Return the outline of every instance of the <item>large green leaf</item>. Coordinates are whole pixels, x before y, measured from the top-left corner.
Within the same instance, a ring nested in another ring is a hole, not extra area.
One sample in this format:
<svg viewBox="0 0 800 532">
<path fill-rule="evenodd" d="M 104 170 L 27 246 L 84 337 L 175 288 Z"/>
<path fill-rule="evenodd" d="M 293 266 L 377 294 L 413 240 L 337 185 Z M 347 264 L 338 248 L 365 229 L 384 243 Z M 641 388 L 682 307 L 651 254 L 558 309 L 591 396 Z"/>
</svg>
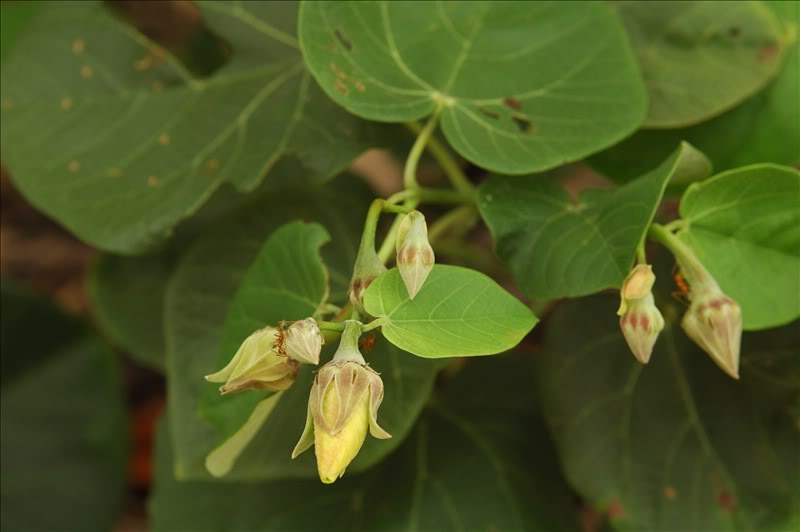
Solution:
<svg viewBox="0 0 800 532">
<path fill-rule="evenodd" d="M 161 253 L 142 257 L 124 257 L 109 255 L 102 256 L 94 265 L 88 280 L 88 290 L 93 316 L 103 331 L 115 345 L 123 349 L 139 362 L 158 370 L 163 370 L 166 348 L 164 336 L 164 300 L 167 282 L 179 255 L 178 250 L 167 250 Z"/>
<path fill-rule="evenodd" d="M 589 190 L 575 203 L 558 184 L 544 179 L 517 179 L 505 177 L 493 177 L 482 185 L 480 191 L 480 210 L 496 241 L 498 254 L 508 263 L 520 288 L 529 296 L 547 298 L 584 295 L 607 288 L 618 288 L 631 268 L 637 247 L 652 221 L 669 181 L 708 175 L 710 168 L 705 157 L 684 142 L 667 160 L 646 175 L 616 190 Z"/>
<path fill-rule="evenodd" d="M 328 293 L 327 271 L 319 256 L 320 247 L 331 239 L 322 225 L 293 222 L 280 227 L 271 234 L 244 275 L 230 304 L 227 318 L 224 325 L 219 351 L 214 363 L 206 369 L 208 375 L 227 365 L 243 341 L 255 331 L 269 325 L 275 326 L 282 320 L 293 321 L 313 316 L 325 301 Z M 241 393 L 228 396 L 219 395 L 219 384 L 210 384 L 201 405 L 200 413 L 221 430 L 226 437 L 232 435 L 248 418 L 258 402 L 263 399 L 263 393 Z"/>
<path fill-rule="evenodd" d="M 784 324 L 800 317 L 800 171 L 775 165 L 762 164 L 726 172 L 704 182 L 691 185 L 681 200 L 680 212 L 687 225 L 679 234 L 695 251 L 726 293 L 741 305 L 743 322 L 745 329 L 759 329 Z"/>
<path fill-rule="evenodd" d="M 668 324 L 660 336 L 649 364 L 644 366 L 634 360 L 619 329 L 615 297 L 599 296 L 559 305 L 550 321 L 543 355 L 539 360 L 537 388 L 568 479 L 589 502 L 608 509 L 617 530 L 790 530 L 791 512 L 800 508 L 798 495 L 800 432 L 797 421 L 800 392 L 800 359 L 796 353 L 800 330 L 796 324 L 780 331 L 745 334 L 742 347 L 741 381 L 731 380 L 682 333 L 678 325 L 680 309 L 667 299 L 659 304 Z"/>
<path fill-rule="evenodd" d="M 256 530 L 273 531 L 368 530 L 372 531 L 415 530 L 443 532 L 451 530 L 495 530 L 566 531 L 577 529 L 574 504 L 555 464 L 552 448 L 539 421 L 532 414 L 529 357 L 503 357 L 498 359 L 469 361 L 463 373 L 446 384 L 431 408 L 422 416 L 410 438 L 389 458 L 365 474 L 353 475 L 349 472 L 333 486 L 325 486 L 315 479 L 245 483 L 181 482 L 174 479 L 169 444 L 162 429 L 158 447 L 155 491 L 150 506 L 154 530 Z"/>
<path fill-rule="evenodd" d="M 470 356 L 495 354 L 514 348 L 538 321 L 535 315 L 522 303 L 487 276 L 474 270 L 455 266 L 435 265 L 415 299 L 411 300 L 399 271 L 395 268 L 379 276 L 366 291 L 364 298 L 365 310 L 382 321 L 382 333 L 394 345 L 421 357 L 434 358 Z"/>
<path fill-rule="evenodd" d="M 756 163 L 767 162 L 790 165 L 800 165 L 800 102 L 800 90 L 800 2 L 794 1 L 767 2 L 783 24 L 783 40 L 786 44 L 783 66 L 777 79 L 764 90 L 737 107 L 714 119 L 692 127 L 669 130 L 643 130 L 612 148 L 594 156 L 589 160 L 593 166 L 614 180 L 625 181 L 635 178 L 665 158 L 679 141 L 685 140 L 702 150 L 711 160 L 716 172 Z"/>
<path fill-rule="evenodd" d="M 0 489 L 0 529 L 7 530 L 110 530 L 118 518 L 125 495 L 126 427 L 120 379 L 113 355 L 105 345 L 89 334 L 85 326 L 65 316 L 47 304 L 11 287 L 3 280 L 1 301 L 2 381 L 0 388 L 0 434 L 2 454 L 2 471 Z"/>
<path fill-rule="evenodd" d="M 219 186 L 227 181 L 242 191 L 252 191 L 284 154 L 293 153 L 308 167 L 308 173 L 322 177 L 334 175 L 365 147 L 366 125 L 341 110 L 318 90 L 304 66 L 294 37 L 296 5 L 290 2 L 231 2 L 200 2 L 206 23 L 232 50 L 226 64 L 207 79 L 196 79 L 166 52 L 114 16 L 100 2 L 54 2 L 48 5 L 2 67 L 2 137 L 3 159 L 21 191 L 33 204 L 61 222 L 83 239 L 105 249 L 123 253 L 138 252 L 166 236 L 177 222 L 195 212 Z"/>
<path fill-rule="evenodd" d="M 417 2 L 411 7 L 402 3 L 383 1 L 379 2 L 305 2 L 301 7 L 299 35 L 306 62 L 323 89 L 338 103 L 357 115 L 374 120 L 396 122 L 422 118 L 441 106 L 444 134 L 457 151 L 472 162 L 495 171 L 516 174 L 551 168 L 609 146 L 636 129 L 645 115 L 645 92 L 623 29 L 606 5 L 596 2 L 539 2 L 522 5 L 508 2 Z"/>
<path fill-rule="evenodd" d="M 779 69 L 784 47 L 780 25 L 770 11 L 757 1 L 667 1 L 663 2 L 625 1 L 616 4 L 637 53 L 649 95 L 649 111 L 644 127 L 671 128 L 695 124 L 729 109 L 764 87 Z"/>
<path fill-rule="evenodd" d="M 169 384 L 169 406 L 176 457 L 176 470 L 181 478 L 209 478 L 205 466 L 206 455 L 227 436 L 199 413 L 200 402 L 210 387 L 202 377 L 217 368 L 228 311 L 245 273 L 256 257 L 265 239 L 277 225 L 296 218 L 318 221 L 328 229 L 334 243 L 323 248 L 322 255 L 331 278 L 331 299 L 339 303 L 346 301 L 346 291 L 369 198 L 362 190 L 341 179 L 321 189 L 311 189 L 302 186 L 285 189 L 262 199 L 258 206 L 203 238 L 184 257 L 168 289 L 166 307 Z M 249 446 L 244 450 L 227 478 L 311 477 L 316 475 L 313 453 L 306 453 L 294 460 L 290 459 L 292 449 L 302 433 L 313 372 L 304 366 L 293 387 L 285 393 Z M 373 464 L 398 445 L 413 423 L 428 396 L 440 364 L 403 355 L 384 340 L 367 357 L 369 364 L 382 374 L 386 387 L 386 396 L 380 411 L 381 424 L 395 437 L 389 440 L 368 439 L 351 470 L 357 471 Z"/>
</svg>

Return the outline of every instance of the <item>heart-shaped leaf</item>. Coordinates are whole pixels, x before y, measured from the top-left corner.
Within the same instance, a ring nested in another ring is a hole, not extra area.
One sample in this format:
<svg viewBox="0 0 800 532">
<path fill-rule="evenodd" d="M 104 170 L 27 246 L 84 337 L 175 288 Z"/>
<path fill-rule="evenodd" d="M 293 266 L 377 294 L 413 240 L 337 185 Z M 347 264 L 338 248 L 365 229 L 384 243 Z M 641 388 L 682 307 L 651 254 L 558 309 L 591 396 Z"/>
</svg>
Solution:
<svg viewBox="0 0 800 532">
<path fill-rule="evenodd" d="M 757 1 L 705 1 L 671 2 L 627 1 L 615 4 L 630 35 L 640 63 L 649 95 L 649 110 L 644 126 L 661 128 L 680 127 L 698 123 L 731 108 L 764 87 L 779 71 L 785 43 L 780 25 L 771 12 Z"/>
<path fill-rule="evenodd" d="M 522 8 L 510 2 L 415 2 L 413 10 L 401 3 L 382 1 L 378 2 L 305 2 L 300 11 L 299 35 L 306 62 L 321 86 L 335 101 L 357 115 L 374 120 L 395 122 L 419 119 L 440 108 L 444 134 L 457 151 L 472 162 L 495 171 L 514 174 L 546 169 L 584 156 L 618 141 L 639 126 L 645 114 L 645 91 L 622 27 L 605 4 L 594 2 L 535 2 Z"/>
<path fill-rule="evenodd" d="M 729 378 L 679 330 L 680 309 L 667 297 L 658 303 L 667 321 L 648 366 L 635 362 L 618 327 L 616 297 L 599 296 L 560 304 L 548 325 L 544 354 L 538 360 L 538 391 L 568 479 L 589 503 L 607 509 L 616 530 L 793 530 L 789 520 L 797 509 L 800 435 L 797 424 L 800 359 L 797 354 L 798 325 L 781 330 L 744 334 L 740 382 Z"/>
<path fill-rule="evenodd" d="M 368 288 L 363 299 L 366 311 L 382 321 L 382 334 L 397 347 L 421 357 L 434 358 L 488 355 L 502 352 L 514 348 L 539 320 L 529 309 L 490 278 L 475 270 L 445 265 L 436 265 L 413 300 L 410 299 L 399 271 L 395 268 L 379 276 Z"/>
<path fill-rule="evenodd" d="M 61 222 L 82 238 L 99 247 L 121 253 L 140 252 L 167 235 L 178 222 L 194 213 L 223 182 L 250 192 L 269 174 L 276 161 L 289 152 L 299 157 L 310 174 L 323 178 L 336 174 L 367 146 L 368 126 L 337 107 L 319 91 L 304 66 L 295 38 L 296 3 L 289 2 L 258 2 L 236 3 L 210 1 L 199 3 L 206 24 L 226 43 L 231 52 L 226 64 L 205 79 L 193 77 L 180 62 L 111 13 L 101 2 L 49 3 L 15 47 L 2 70 L 2 129 L 3 160 L 22 192 L 33 204 Z"/>
<path fill-rule="evenodd" d="M 543 178 L 527 179 L 493 177 L 482 185 L 480 191 L 480 210 L 496 241 L 498 254 L 509 264 L 520 288 L 531 297 L 552 298 L 584 295 L 607 288 L 619 288 L 632 266 L 637 246 L 644 236 L 661 201 L 665 188 L 670 181 L 708 175 L 710 167 L 706 158 L 685 142 L 661 165 L 644 176 L 616 190 L 591 190 L 574 203 L 559 185 Z"/>
<path fill-rule="evenodd" d="M 800 171 L 767 163 L 722 173 L 704 182 L 693 184 L 683 196 L 680 207 L 681 217 L 687 221 L 686 229 L 679 234 L 694 250 L 725 292 L 741 305 L 744 329 L 760 329 L 784 324 L 800 317 Z"/>
<path fill-rule="evenodd" d="M 592 157 L 590 164 L 613 180 L 623 182 L 634 179 L 666 157 L 677 143 L 685 139 L 708 156 L 717 172 L 756 163 L 769 162 L 800 167 L 800 100 L 797 96 L 800 92 L 800 8 L 798 2 L 774 1 L 766 3 L 779 18 L 783 26 L 782 40 L 786 45 L 782 68 L 777 79 L 766 88 L 740 105 L 718 117 L 692 127 L 666 130 L 643 130 L 615 146 Z"/>
</svg>

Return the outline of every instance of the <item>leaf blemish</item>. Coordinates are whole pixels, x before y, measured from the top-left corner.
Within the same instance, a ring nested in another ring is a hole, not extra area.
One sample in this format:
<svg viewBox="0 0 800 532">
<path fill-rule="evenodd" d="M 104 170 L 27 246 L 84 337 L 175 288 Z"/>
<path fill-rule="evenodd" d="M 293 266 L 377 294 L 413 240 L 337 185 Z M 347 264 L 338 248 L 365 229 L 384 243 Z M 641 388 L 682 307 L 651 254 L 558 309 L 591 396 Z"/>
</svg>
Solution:
<svg viewBox="0 0 800 532">
<path fill-rule="evenodd" d="M 80 169 L 80 162 L 76 160 L 71 160 L 68 164 L 67 166 L 68 170 L 72 173 L 77 173 Z"/>
<path fill-rule="evenodd" d="M 159 186 L 159 180 L 156 176 L 152 175 L 147 177 L 147 186 L 153 188 Z"/>
<path fill-rule="evenodd" d="M 341 94 L 345 96 L 348 95 L 349 91 L 348 87 L 344 84 L 341 78 L 337 78 L 335 83 L 335 87 L 337 91 Z"/>
<path fill-rule="evenodd" d="M 63 97 L 60 103 L 62 110 L 70 110 L 73 106 L 73 101 L 72 99 L 68 97 Z"/>
<path fill-rule="evenodd" d="M 733 494 L 726 490 L 722 490 L 717 497 L 717 502 L 719 506 L 722 510 L 727 512 L 731 512 L 735 511 L 736 505 L 735 496 L 734 498 Z"/>
<path fill-rule="evenodd" d="M 676 498 L 677 494 L 676 490 L 673 486 L 669 485 L 664 488 L 664 497 L 671 500 Z"/>
<path fill-rule="evenodd" d="M 80 73 L 81 77 L 85 79 L 89 79 L 93 76 L 94 72 L 92 67 L 89 65 L 83 65 L 80 69 Z"/>
<path fill-rule="evenodd" d="M 160 135 L 159 139 L 159 143 L 163 146 L 167 146 L 170 142 L 170 137 L 168 133 L 164 132 Z"/>
<path fill-rule="evenodd" d="M 80 54 L 84 51 L 85 47 L 85 41 L 82 39 L 78 38 L 73 41 L 72 46 L 71 48 L 73 53 L 76 55 Z"/>
<path fill-rule="evenodd" d="M 339 29 L 335 29 L 334 33 L 336 37 L 339 42 L 348 52 L 352 50 L 352 43 Z"/>
<path fill-rule="evenodd" d="M 777 43 L 772 43 L 759 49 L 757 60 L 760 64 L 771 60 L 775 58 L 780 48 Z"/>
<path fill-rule="evenodd" d="M 500 114 L 497 112 L 487 108 L 483 107 L 479 107 L 478 110 L 484 115 L 488 117 L 497 120 L 501 119 L 500 118 Z"/>
<path fill-rule="evenodd" d="M 528 134 L 532 134 L 534 131 L 533 123 L 527 116 L 517 113 L 516 113 L 511 116 L 511 118 L 514 123 L 522 133 Z"/>
<path fill-rule="evenodd" d="M 517 99 L 513 97 L 508 97 L 503 100 L 503 104 L 513 110 L 518 111 L 522 109 L 522 103 Z"/>
</svg>

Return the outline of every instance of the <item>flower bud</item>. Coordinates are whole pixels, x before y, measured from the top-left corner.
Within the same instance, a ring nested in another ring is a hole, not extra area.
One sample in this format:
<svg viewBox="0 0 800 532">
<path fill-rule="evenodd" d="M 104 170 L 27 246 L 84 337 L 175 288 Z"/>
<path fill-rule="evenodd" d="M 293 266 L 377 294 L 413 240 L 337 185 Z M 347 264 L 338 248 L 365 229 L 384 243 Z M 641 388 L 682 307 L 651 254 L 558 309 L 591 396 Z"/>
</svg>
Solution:
<svg viewBox="0 0 800 532">
<path fill-rule="evenodd" d="M 406 215 L 399 226 L 396 243 L 397 265 L 411 300 L 416 296 L 433 267 L 435 259 L 433 250 L 428 240 L 426 222 L 423 214 L 418 211 L 413 211 Z"/>
<path fill-rule="evenodd" d="M 651 289 L 655 281 L 651 265 L 639 264 L 633 268 L 625 280 L 621 292 L 621 302 L 618 311 L 620 317 L 620 326 L 629 347 L 637 360 L 644 364 L 648 363 L 655 343 L 659 334 L 664 327 L 664 319 L 655 304 Z"/>
<path fill-rule="evenodd" d="M 738 374 L 742 328 L 741 309 L 735 301 L 723 293 L 714 280 L 705 283 L 700 291 L 690 291 L 690 306 L 681 323 L 682 327 L 688 336 L 700 347 L 727 373 L 734 378 L 738 379 Z"/>
<path fill-rule="evenodd" d="M 266 327 L 251 334 L 242 344 L 230 363 L 221 370 L 205 377 L 208 382 L 225 383 L 220 388 L 220 393 L 225 394 L 245 390 L 265 390 L 278 391 L 288 389 L 294 382 L 298 366 L 297 362 L 277 352 L 277 343 L 279 335 L 278 329 L 271 327 Z"/>
<path fill-rule="evenodd" d="M 655 305 L 652 293 L 648 293 L 645 297 L 629 302 L 627 310 L 620 319 L 620 326 L 629 347 L 637 360 L 644 364 L 648 364 L 655 343 L 659 334 L 664 329 L 664 320 L 659 310 Z"/>
<path fill-rule="evenodd" d="M 305 318 L 307 319 L 296 321 L 287 327 L 282 333 L 279 343 L 279 352 L 298 362 L 317 365 L 324 340 L 317 323 L 313 318 Z"/>
<path fill-rule="evenodd" d="M 305 429 L 292 454 L 293 459 L 314 444 L 320 480 L 325 483 L 332 483 L 343 475 L 347 467 L 358 453 L 366 438 L 367 429 L 375 438 L 384 439 L 392 437 L 377 424 L 377 413 L 384 394 L 383 382 L 378 374 L 367 366 L 357 347 L 360 325 L 357 333 L 349 334 L 346 328 L 334 359 L 323 367 L 317 374 L 311 389 Z"/>
</svg>

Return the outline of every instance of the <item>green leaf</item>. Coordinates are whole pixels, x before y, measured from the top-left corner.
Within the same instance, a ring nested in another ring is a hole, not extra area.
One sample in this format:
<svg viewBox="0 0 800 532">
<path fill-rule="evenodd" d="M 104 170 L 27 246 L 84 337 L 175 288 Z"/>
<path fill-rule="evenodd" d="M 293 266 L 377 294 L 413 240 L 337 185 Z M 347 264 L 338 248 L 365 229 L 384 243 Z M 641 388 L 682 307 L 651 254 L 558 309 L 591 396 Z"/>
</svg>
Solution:
<svg viewBox="0 0 800 532">
<path fill-rule="evenodd" d="M 331 278 L 331 300 L 340 303 L 346 302 L 349 278 L 370 196 L 362 187 L 353 187 L 351 178 L 341 178 L 322 188 L 290 186 L 260 200 L 256 207 L 202 238 L 183 258 L 168 288 L 166 307 L 170 411 L 176 458 L 176 470 L 180 478 L 210 478 L 205 466 L 206 455 L 224 441 L 226 435 L 199 413 L 200 402 L 211 386 L 202 378 L 220 364 L 220 350 L 228 311 L 245 273 L 256 257 L 265 239 L 276 226 L 293 219 L 313 220 L 323 224 L 331 235 L 333 244 L 323 248 L 322 255 Z M 249 446 L 244 450 L 226 479 L 256 479 L 317 476 L 313 453 L 305 453 L 295 460 L 290 459 L 292 450 L 302 432 L 306 416 L 308 395 L 313 377 L 312 368 L 303 367 L 293 387 L 285 393 Z M 440 363 L 403 356 L 387 342 L 379 341 L 374 350 L 366 355 L 370 365 L 382 374 L 387 391 L 380 412 L 381 423 L 394 437 L 389 440 L 368 439 L 357 459 L 348 470 L 355 472 L 371 466 L 397 446 L 408 432 L 427 399 Z M 269 304 L 283 306 L 283 298 Z M 329 346 L 320 363 L 335 346 Z M 247 416 L 252 412 L 245 408 L 240 415 Z"/>
<path fill-rule="evenodd" d="M 781 70 L 777 79 L 765 89 L 737 107 L 714 119 L 692 127 L 670 130 L 643 130 L 612 148 L 590 158 L 591 165 L 615 181 L 627 181 L 637 177 L 666 157 L 678 142 L 686 140 L 706 154 L 718 172 L 755 163 L 769 162 L 788 165 L 800 165 L 800 100 L 797 96 L 800 92 L 800 2 L 780 1 L 766 3 L 775 11 L 783 25 L 783 40 L 787 46 Z"/>
<path fill-rule="evenodd" d="M 141 257 L 125 257 L 104 255 L 94 264 L 88 280 L 88 290 L 93 316 L 102 330 L 114 344 L 124 350 L 139 362 L 156 370 L 163 371 L 166 348 L 164 336 L 164 301 L 167 282 L 175 267 L 180 250 L 168 250 L 158 254 Z"/>
<path fill-rule="evenodd" d="M 734 106 L 764 87 L 778 73 L 785 44 L 779 23 L 768 9 L 757 1 L 675 2 L 625 1 L 616 4 L 636 50 L 649 95 L 649 111 L 644 127 L 671 128 L 692 125 L 717 115 Z"/>
<path fill-rule="evenodd" d="M 759 329 L 781 325 L 800 317 L 800 171 L 775 165 L 761 164 L 722 173 L 704 182 L 691 185 L 681 200 L 680 213 L 687 223 L 686 229 L 678 235 L 691 246 L 725 292 L 741 305 L 744 329 Z"/>
<path fill-rule="evenodd" d="M 12 1 L 5 0 L 0 3 L 0 46 L 0 61 L 4 60 L 15 44 L 19 36 L 31 22 L 38 13 L 41 8 L 41 2 L 34 2 Z"/>
<path fill-rule="evenodd" d="M 364 297 L 364 305 L 367 312 L 382 321 L 382 334 L 397 347 L 421 357 L 430 358 L 457 357 L 495 354 L 514 348 L 539 320 L 525 305 L 484 274 L 467 268 L 443 265 L 435 265 L 422 288 L 412 301 L 399 272 L 395 267 L 380 276 L 368 287 Z"/>
<path fill-rule="evenodd" d="M 645 91 L 623 29 L 608 7 L 598 2 L 535 2 L 524 7 L 508 2 L 416 2 L 412 9 L 398 2 L 303 2 L 299 25 L 300 41 L 308 67 L 328 95 L 351 112 L 368 119 L 391 122 L 420 119 L 440 108 L 442 127 L 446 138 L 461 155 L 480 166 L 503 173 L 518 174 L 550 168 L 585 156 L 621 140 L 641 123 L 645 114 Z"/>
<path fill-rule="evenodd" d="M 37 207 L 61 222 L 81 238 L 101 248 L 122 253 L 140 252 L 167 236 L 179 221 L 195 213 L 224 182 L 244 192 L 253 190 L 263 179 L 275 180 L 270 170 L 284 154 L 296 155 L 307 167 L 305 173 L 322 178 L 336 174 L 367 146 L 370 127 L 341 110 L 318 90 L 305 69 L 294 37 L 296 5 L 290 2 L 252 2 L 237 4 L 221 2 L 200 2 L 205 22 L 232 50 L 227 63 L 206 79 L 193 78 L 171 55 L 121 21 L 98 2 L 49 3 L 15 48 L 2 70 L 2 129 L 3 159 L 22 193 Z"/>
<path fill-rule="evenodd" d="M 46 303 L 10 286 L 3 280 L 1 291 L 2 384 L 0 388 L 0 434 L 2 454 L 2 469 L 0 527 L 4 530 L 110 530 L 116 522 L 126 493 L 126 453 L 127 435 L 121 383 L 113 353 L 81 324 L 67 317 Z"/>
<path fill-rule="evenodd" d="M 280 227 L 270 235 L 245 273 L 230 304 L 227 318 L 224 324 L 222 339 L 214 365 L 208 367 L 208 375 L 227 365 L 236 353 L 243 341 L 255 331 L 269 325 L 276 325 L 283 320 L 292 321 L 311 317 L 325 302 L 328 292 L 326 269 L 320 258 L 319 249 L 331 239 L 322 225 L 293 222 Z M 265 396 L 261 393 L 241 393 L 228 396 L 219 395 L 219 384 L 209 384 L 200 407 L 200 413 L 222 431 L 226 438 L 234 434 L 247 420 L 256 406 Z"/>
<path fill-rule="evenodd" d="M 562 304 L 555 310 L 547 331 L 544 354 L 538 360 L 538 386 L 542 407 L 559 451 L 562 467 L 573 486 L 592 504 L 608 509 L 616 530 L 787 530 L 792 509 L 800 508 L 798 494 L 800 432 L 797 423 L 800 382 L 800 360 L 797 356 L 798 325 L 770 332 L 744 334 L 740 382 L 729 378 L 683 334 L 678 325 L 680 309 L 666 296 L 659 305 L 667 321 L 648 366 L 635 362 L 618 327 L 616 297 L 599 296 Z"/>
<path fill-rule="evenodd" d="M 632 266 L 637 246 L 644 236 L 660 203 L 668 182 L 707 176 L 710 169 L 707 159 L 688 144 L 682 143 L 676 151 L 658 167 L 640 178 L 616 190 L 589 190 L 575 203 L 560 186 L 543 178 L 520 179 L 493 177 L 480 187 L 480 210 L 496 241 L 498 254 L 509 264 L 518 286 L 530 297 L 552 298 L 584 295 L 608 288 L 619 288 Z"/>
<path fill-rule="evenodd" d="M 260 530 L 269 531 L 368 530 L 372 531 L 405 530 L 445 531 L 452 530 L 491 530 L 568 531 L 577 529 L 574 501 L 558 470 L 553 450 L 539 421 L 532 413 L 529 384 L 531 377 L 529 356 L 506 357 L 469 361 L 464 372 L 445 384 L 433 406 L 427 410 L 406 442 L 386 460 L 363 475 L 352 475 L 350 470 L 333 486 L 325 486 L 317 479 L 247 483 L 181 482 L 174 480 L 169 443 L 163 425 L 157 449 L 155 490 L 150 505 L 154 530 Z M 474 390 L 483 390 L 479 398 Z"/>
</svg>

